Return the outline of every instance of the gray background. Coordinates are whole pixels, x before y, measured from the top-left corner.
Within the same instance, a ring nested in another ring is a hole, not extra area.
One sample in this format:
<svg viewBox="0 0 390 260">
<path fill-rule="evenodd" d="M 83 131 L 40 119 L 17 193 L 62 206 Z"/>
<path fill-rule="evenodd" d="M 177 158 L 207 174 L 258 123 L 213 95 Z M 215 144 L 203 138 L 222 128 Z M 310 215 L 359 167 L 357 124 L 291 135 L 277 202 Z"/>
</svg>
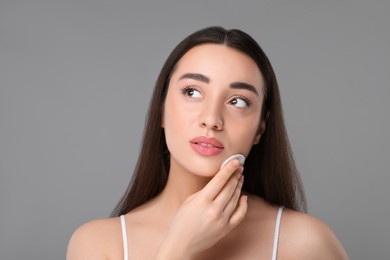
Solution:
<svg viewBox="0 0 390 260">
<path fill-rule="evenodd" d="M 69 237 L 79 225 L 93 219 L 107 217 L 126 188 L 138 154 L 145 116 L 153 86 L 164 60 L 175 45 L 193 31 L 212 25 L 243 29 L 254 37 L 264 49 L 274 66 L 280 85 L 289 135 L 306 190 L 311 214 L 324 220 L 336 233 L 353 259 L 389 259 L 390 231 L 389 197 L 390 127 L 388 112 L 390 107 L 390 58 L 389 1 L 194 1 L 157 1 L 153 3 L 129 1 L 32 1 L 2 0 L 0 4 L 0 240 L 0 259 L 64 259 Z"/>
</svg>

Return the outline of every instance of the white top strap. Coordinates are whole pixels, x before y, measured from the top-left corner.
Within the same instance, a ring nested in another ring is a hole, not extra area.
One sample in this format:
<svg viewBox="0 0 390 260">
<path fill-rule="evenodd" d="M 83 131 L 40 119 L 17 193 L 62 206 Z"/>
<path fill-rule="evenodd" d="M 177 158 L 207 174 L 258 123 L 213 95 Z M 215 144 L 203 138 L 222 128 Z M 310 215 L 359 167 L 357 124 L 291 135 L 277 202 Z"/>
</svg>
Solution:
<svg viewBox="0 0 390 260">
<path fill-rule="evenodd" d="M 277 259 L 277 255 L 278 245 L 279 235 L 281 219 L 283 208 L 284 207 L 280 207 L 278 211 L 277 216 L 275 228 L 274 235 L 274 240 L 273 247 L 272 260 L 276 260 Z"/>
<path fill-rule="evenodd" d="M 124 260 L 128 260 L 128 245 L 127 238 L 126 227 L 125 216 L 123 215 L 120 216 L 121 221 L 122 237 L 123 241 L 124 255 Z"/>
<path fill-rule="evenodd" d="M 273 247 L 272 260 L 276 260 L 278 247 L 279 234 L 280 228 L 281 218 L 283 210 L 283 207 L 280 207 L 278 211 L 277 216 L 274 234 L 274 240 Z M 126 227 L 125 217 L 126 216 L 122 215 L 120 217 L 121 221 L 122 237 L 123 241 L 124 255 L 124 260 L 128 260 L 128 245 Z"/>
</svg>

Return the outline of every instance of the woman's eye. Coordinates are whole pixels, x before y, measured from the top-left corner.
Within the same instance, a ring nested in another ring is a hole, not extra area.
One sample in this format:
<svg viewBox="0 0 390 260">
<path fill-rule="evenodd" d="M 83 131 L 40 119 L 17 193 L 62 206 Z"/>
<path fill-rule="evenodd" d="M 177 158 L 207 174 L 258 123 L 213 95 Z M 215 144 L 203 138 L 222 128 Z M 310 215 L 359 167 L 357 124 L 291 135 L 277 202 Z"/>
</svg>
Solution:
<svg viewBox="0 0 390 260">
<path fill-rule="evenodd" d="M 240 108 L 249 107 L 249 101 L 243 98 L 241 98 L 237 97 L 237 98 L 232 99 L 230 103 L 235 106 Z"/>
<path fill-rule="evenodd" d="M 190 97 L 195 98 L 200 98 L 202 97 L 201 93 L 197 90 L 193 88 L 187 88 L 183 89 L 183 94 Z"/>
</svg>

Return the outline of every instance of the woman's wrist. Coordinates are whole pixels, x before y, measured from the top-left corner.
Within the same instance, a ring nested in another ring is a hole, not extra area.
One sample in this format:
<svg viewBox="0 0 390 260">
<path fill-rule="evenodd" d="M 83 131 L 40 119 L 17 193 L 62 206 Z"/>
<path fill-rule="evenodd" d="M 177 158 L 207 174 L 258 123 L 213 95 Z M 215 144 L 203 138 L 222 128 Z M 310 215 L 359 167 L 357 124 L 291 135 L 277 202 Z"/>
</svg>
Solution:
<svg viewBox="0 0 390 260">
<path fill-rule="evenodd" d="M 169 242 L 171 241 L 164 240 L 159 249 L 157 254 L 155 258 L 155 260 L 191 260 L 194 258 L 190 255 L 189 250 L 186 249 L 185 243 L 182 242 L 184 241 L 175 241 Z"/>
<path fill-rule="evenodd" d="M 176 248 L 169 250 L 164 249 L 158 252 L 158 253 L 155 258 L 155 260 L 192 260 L 193 258 L 189 256 L 182 252 L 178 252 Z"/>
</svg>

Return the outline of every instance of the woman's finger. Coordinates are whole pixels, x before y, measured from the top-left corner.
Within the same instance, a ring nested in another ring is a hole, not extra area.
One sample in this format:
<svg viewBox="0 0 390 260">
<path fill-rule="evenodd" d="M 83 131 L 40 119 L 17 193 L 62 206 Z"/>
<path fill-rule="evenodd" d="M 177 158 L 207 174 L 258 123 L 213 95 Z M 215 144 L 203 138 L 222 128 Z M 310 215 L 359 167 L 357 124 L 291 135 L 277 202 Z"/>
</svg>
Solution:
<svg viewBox="0 0 390 260">
<path fill-rule="evenodd" d="M 235 210 L 230 218 L 229 223 L 230 226 L 233 227 L 237 226 L 244 218 L 246 214 L 248 205 L 247 204 L 247 197 L 246 195 L 242 195 L 239 200 L 237 208 Z"/>
<path fill-rule="evenodd" d="M 225 208 L 223 210 L 223 214 L 228 217 L 230 218 L 237 206 L 241 193 L 241 189 L 243 185 L 244 177 L 245 176 L 241 176 L 235 188 L 234 192 L 230 198 L 230 199 L 226 204 Z"/>
<path fill-rule="evenodd" d="M 235 159 L 230 162 L 217 173 L 202 190 L 202 192 L 206 198 L 206 199 L 210 200 L 214 200 L 214 199 L 222 189 L 228 181 L 229 179 L 232 175 L 240 166 L 239 160 Z"/>
<path fill-rule="evenodd" d="M 219 208 L 219 210 L 223 211 L 231 200 L 235 193 L 237 189 L 238 188 L 242 189 L 239 187 L 241 176 L 242 168 L 238 168 L 218 194 L 214 199 L 213 203 L 215 207 Z"/>
</svg>

